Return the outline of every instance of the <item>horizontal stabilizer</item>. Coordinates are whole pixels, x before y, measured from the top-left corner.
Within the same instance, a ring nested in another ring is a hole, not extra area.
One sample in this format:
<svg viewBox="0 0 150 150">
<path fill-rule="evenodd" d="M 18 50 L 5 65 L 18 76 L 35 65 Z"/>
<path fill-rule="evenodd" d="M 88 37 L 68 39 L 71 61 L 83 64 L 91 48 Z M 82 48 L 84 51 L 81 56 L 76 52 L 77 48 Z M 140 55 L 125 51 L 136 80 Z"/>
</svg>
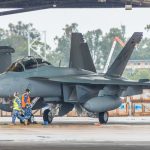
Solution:
<svg viewBox="0 0 150 150">
<path fill-rule="evenodd" d="M 124 47 L 113 63 L 108 70 L 105 75 L 108 76 L 115 77 L 119 77 L 123 74 L 123 70 L 124 71 L 129 59 L 130 59 L 131 53 L 132 55 L 133 49 L 134 49 L 136 44 L 140 42 L 142 38 L 142 34 L 143 36 L 142 32 L 135 32 Z"/>
</svg>

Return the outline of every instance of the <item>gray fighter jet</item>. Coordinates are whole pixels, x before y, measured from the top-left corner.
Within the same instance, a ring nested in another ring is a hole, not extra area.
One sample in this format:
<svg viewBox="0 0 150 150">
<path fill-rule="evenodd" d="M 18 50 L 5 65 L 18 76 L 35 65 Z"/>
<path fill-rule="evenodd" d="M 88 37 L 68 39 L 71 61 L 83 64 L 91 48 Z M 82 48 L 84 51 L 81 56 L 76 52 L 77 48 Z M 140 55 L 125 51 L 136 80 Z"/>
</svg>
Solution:
<svg viewBox="0 0 150 150">
<path fill-rule="evenodd" d="M 136 31 L 129 40 L 123 49 L 105 74 L 97 74 L 87 43 L 85 43 L 83 37 L 81 33 L 73 33 L 72 35 L 69 67 L 56 67 L 45 61 L 39 58 L 29 57 L 19 60 L 13 63 L 8 69 L 8 70 L 0 75 L 0 97 L 3 97 L 7 98 L 13 95 L 14 92 L 17 91 L 22 94 L 27 87 L 31 90 L 31 96 L 33 99 L 38 97 L 37 103 L 34 105 L 33 109 L 38 109 L 44 107 L 46 103 L 51 103 L 56 105 L 53 106 L 59 106 L 59 116 L 63 116 L 73 109 L 75 105 L 77 105 L 87 110 L 87 111 L 99 114 L 98 117 L 100 123 L 107 123 L 108 119 L 108 111 L 118 108 L 121 104 L 120 96 L 134 95 L 141 93 L 143 88 L 149 87 L 150 83 L 144 80 L 136 81 L 132 81 L 125 79 L 121 77 L 123 72 L 130 57 L 136 44 L 139 43 L 142 37 L 142 33 Z M 44 119 L 50 123 L 52 122 L 53 117 L 52 109 L 46 109 L 43 114 L 44 114 Z M 11 111 L 9 105 L 1 104 L 0 109 L 7 111 Z"/>
</svg>

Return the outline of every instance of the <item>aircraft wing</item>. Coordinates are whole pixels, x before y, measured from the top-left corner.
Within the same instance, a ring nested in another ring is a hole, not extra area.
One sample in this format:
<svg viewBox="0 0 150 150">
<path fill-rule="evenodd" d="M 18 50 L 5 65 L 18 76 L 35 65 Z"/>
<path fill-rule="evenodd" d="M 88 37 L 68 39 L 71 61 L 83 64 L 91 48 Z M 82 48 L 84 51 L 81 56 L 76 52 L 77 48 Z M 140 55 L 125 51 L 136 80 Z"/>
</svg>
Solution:
<svg viewBox="0 0 150 150">
<path fill-rule="evenodd" d="M 65 77 L 61 77 L 49 78 L 49 80 L 57 82 L 67 83 L 74 84 L 92 84 L 98 85 L 100 84 L 107 85 L 111 84 L 109 85 L 150 85 L 150 82 L 143 82 L 128 80 L 114 79 L 110 79 L 102 77 L 94 76 L 73 76 L 67 77 L 67 76 Z"/>
<path fill-rule="evenodd" d="M 121 85 L 128 86 L 137 85 L 146 86 L 150 86 L 150 82 L 144 82 L 136 81 L 121 79 L 111 79 L 103 77 L 101 77 L 98 75 L 70 75 L 68 76 L 62 76 L 46 78 L 35 77 L 31 77 L 30 79 L 37 80 L 48 80 L 48 81 L 64 83 L 69 84 L 84 84 L 101 85 Z"/>
</svg>

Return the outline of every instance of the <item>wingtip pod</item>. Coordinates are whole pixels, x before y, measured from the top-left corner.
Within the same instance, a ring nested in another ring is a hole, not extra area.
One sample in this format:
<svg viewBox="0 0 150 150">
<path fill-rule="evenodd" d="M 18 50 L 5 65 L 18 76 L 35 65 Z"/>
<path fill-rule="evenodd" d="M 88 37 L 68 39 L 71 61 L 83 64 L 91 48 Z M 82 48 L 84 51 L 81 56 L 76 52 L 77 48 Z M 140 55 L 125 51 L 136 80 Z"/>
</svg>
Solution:
<svg viewBox="0 0 150 150">
<path fill-rule="evenodd" d="M 132 36 L 128 41 L 122 50 L 112 64 L 109 68 L 105 75 L 105 76 L 110 77 L 108 76 L 113 77 L 117 77 L 117 78 L 121 77 L 121 76 L 123 73 L 132 53 L 134 49 L 136 44 L 138 44 L 141 40 L 143 36 L 143 33 L 141 32 L 134 32 Z"/>
</svg>

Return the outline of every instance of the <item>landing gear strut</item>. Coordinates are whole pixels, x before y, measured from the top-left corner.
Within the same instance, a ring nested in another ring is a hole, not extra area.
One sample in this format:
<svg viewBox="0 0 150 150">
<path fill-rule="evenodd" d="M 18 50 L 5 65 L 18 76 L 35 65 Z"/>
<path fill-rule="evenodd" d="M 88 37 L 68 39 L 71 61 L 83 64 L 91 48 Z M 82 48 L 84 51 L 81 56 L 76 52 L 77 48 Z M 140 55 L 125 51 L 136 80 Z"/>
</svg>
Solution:
<svg viewBox="0 0 150 150">
<path fill-rule="evenodd" d="M 43 117 L 43 121 L 45 121 L 49 123 L 47 124 L 51 124 L 53 120 L 53 116 L 51 111 L 49 109 L 45 109 L 47 110 L 44 110 Z"/>
<path fill-rule="evenodd" d="M 108 116 L 109 118 L 108 112 L 102 112 L 100 113 L 99 114 L 99 123 L 102 124 L 106 124 L 108 121 Z"/>
</svg>

